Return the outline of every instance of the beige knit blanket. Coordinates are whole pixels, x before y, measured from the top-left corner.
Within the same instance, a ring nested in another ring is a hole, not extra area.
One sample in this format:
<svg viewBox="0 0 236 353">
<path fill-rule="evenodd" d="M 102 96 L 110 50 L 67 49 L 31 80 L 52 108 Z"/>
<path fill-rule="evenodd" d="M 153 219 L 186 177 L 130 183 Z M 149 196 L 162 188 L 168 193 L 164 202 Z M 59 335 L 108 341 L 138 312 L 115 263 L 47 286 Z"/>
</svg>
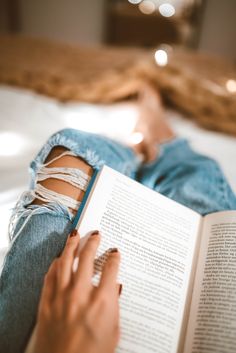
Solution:
<svg viewBox="0 0 236 353">
<path fill-rule="evenodd" d="M 98 103 L 108 103 L 137 97 L 144 84 L 150 83 L 160 91 L 166 104 L 184 112 L 186 116 L 194 120 L 202 127 L 231 134 L 236 136 L 236 93 L 230 92 L 225 88 L 228 80 L 236 80 L 236 69 L 233 64 L 223 60 L 205 55 L 175 48 L 169 56 L 168 64 L 164 67 L 158 66 L 154 59 L 154 50 L 130 49 L 115 48 L 111 47 L 88 48 L 47 41 L 42 39 L 35 39 L 16 36 L 0 36 L 0 83 L 8 84 L 30 89 L 45 95 L 57 98 L 62 101 L 78 101 Z"/>
</svg>

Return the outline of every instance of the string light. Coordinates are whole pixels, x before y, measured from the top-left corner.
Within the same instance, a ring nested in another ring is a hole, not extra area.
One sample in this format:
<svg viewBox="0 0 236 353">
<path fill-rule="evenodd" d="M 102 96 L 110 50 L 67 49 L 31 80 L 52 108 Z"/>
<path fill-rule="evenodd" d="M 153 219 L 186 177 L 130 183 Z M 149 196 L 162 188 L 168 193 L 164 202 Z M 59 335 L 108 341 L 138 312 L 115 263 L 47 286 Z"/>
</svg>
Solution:
<svg viewBox="0 0 236 353">
<path fill-rule="evenodd" d="M 135 4 L 135 5 L 140 3 L 142 0 L 128 0 L 128 2 L 132 3 L 130 4 Z"/>
<path fill-rule="evenodd" d="M 152 13 L 156 10 L 156 7 L 153 1 L 149 0 L 146 0 L 142 1 L 139 5 L 139 10 L 144 14 L 148 15 Z"/>
<path fill-rule="evenodd" d="M 166 51 L 162 49 L 160 49 L 156 51 L 154 56 L 155 58 L 155 60 L 158 66 L 163 66 L 167 65 L 168 61 L 168 55 Z"/>
<path fill-rule="evenodd" d="M 236 81 L 232 79 L 229 79 L 226 83 L 226 88 L 228 91 L 228 92 L 232 93 L 236 93 Z"/>
<path fill-rule="evenodd" d="M 162 16 L 166 17 L 170 17 L 174 15 L 175 13 L 175 7 L 172 5 L 168 3 L 164 3 L 159 6 L 159 11 Z"/>
</svg>

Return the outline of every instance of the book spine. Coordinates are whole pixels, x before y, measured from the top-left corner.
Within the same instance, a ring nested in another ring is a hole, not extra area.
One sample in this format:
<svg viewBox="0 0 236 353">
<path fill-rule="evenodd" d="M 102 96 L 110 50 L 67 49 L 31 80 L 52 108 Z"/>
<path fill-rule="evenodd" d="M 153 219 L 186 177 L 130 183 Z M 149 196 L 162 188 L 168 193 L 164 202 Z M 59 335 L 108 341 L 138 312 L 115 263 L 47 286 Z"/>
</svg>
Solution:
<svg viewBox="0 0 236 353">
<path fill-rule="evenodd" d="M 88 198 L 91 190 L 98 174 L 99 170 L 95 170 L 97 171 L 94 171 L 93 176 L 92 176 L 86 191 L 80 206 L 75 216 L 73 223 L 73 229 L 76 228 L 77 225 L 80 217 L 84 208 Z"/>
</svg>

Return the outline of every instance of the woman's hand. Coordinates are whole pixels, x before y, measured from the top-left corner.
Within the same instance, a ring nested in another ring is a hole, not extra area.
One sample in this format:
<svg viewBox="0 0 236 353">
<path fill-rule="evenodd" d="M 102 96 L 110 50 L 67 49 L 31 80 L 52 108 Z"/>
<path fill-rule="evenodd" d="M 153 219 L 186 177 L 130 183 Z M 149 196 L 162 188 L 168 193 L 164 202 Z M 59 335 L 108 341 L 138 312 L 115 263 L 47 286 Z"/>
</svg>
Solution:
<svg viewBox="0 0 236 353">
<path fill-rule="evenodd" d="M 83 248 L 78 259 L 79 236 L 76 232 L 72 233 L 68 239 L 64 250 L 61 256 L 53 262 L 46 276 L 40 301 L 37 322 L 32 336 L 27 348 L 26 353 L 99 353 L 110 353 L 114 351 L 119 339 L 119 305 L 118 301 L 120 289 L 120 285 L 116 284 L 120 257 L 119 252 L 115 249 L 109 253 L 108 258 L 103 269 L 99 286 L 96 289 L 91 282 L 94 266 L 94 260 L 100 239 L 99 233 L 95 231 L 90 236 L 86 244 Z"/>
</svg>

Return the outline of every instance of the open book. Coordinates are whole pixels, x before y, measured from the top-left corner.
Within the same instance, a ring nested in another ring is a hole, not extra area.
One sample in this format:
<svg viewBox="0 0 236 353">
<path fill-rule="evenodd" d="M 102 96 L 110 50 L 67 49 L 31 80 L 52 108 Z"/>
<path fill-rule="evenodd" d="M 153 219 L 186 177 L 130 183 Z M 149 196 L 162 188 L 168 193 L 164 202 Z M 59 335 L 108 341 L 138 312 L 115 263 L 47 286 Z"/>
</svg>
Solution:
<svg viewBox="0 0 236 353">
<path fill-rule="evenodd" d="M 203 217 L 190 209 L 171 200 L 108 167 L 104 166 L 94 179 L 84 199 L 84 204 L 75 221 L 82 238 L 88 232 L 94 229 L 100 229 L 102 237 L 97 256 L 101 257 L 108 248 L 117 247 L 121 253 L 121 263 L 119 281 L 124 285 L 120 300 L 121 314 L 121 339 L 116 352 L 139 353 L 204 353 L 235 353 L 236 347 L 236 211 L 217 212 Z"/>
</svg>

